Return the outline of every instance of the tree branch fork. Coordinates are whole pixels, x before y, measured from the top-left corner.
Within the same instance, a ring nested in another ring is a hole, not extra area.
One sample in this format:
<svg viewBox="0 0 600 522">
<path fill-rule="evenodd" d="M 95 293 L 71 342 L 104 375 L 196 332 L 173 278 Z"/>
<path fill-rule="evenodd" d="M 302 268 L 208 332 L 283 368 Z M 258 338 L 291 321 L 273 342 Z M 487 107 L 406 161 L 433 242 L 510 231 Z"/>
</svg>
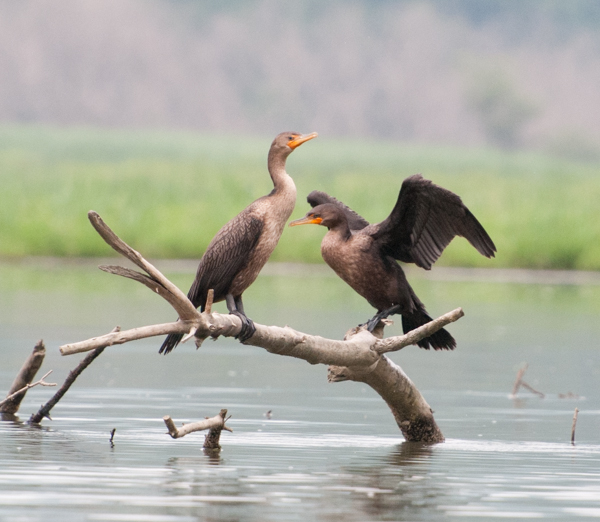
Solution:
<svg viewBox="0 0 600 522">
<path fill-rule="evenodd" d="M 368 383 L 386 400 L 407 440 L 423 440 L 429 442 L 443 442 L 443 436 L 435 424 L 429 407 L 416 388 L 400 368 L 390 361 L 384 354 L 397 351 L 430 335 L 446 325 L 457 320 L 465 314 L 460 307 L 404 335 L 381 339 L 362 328 L 353 328 L 346 336 L 345 340 L 334 340 L 297 331 L 289 327 L 269 326 L 255 323 L 256 333 L 243 344 L 261 347 L 271 353 L 299 358 L 313 364 L 330 364 L 330 381 L 355 380 Z M 183 341 L 193 338 L 198 348 L 206 338 L 235 337 L 241 332 L 242 321 L 235 315 L 212 312 L 212 296 L 210 292 L 205 312 L 201 313 L 195 308 L 184 293 L 141 255 L 122 240 L 111 230 L 96 212 L 90 211 L 88 216 L 94 228 L 112 248 L 141 268 L 145 273 L 118 266 L 99 266 L 101 270 L 135 280 L 146 286 L 169 302 L 178 314 L 179 320 L 175 322 L 145 326 L 123 331 L 116 331 L 80 342 L 60 346 L 61 355 L 69 355 L 150 337 L 178 333 L 185 334 Z M 395 404 L 398 400 L 398 387 L 408 391 L 402 404 Z M 419 420 L 418 435 L 411 435 L 411 426 L 415 429 L 415 420 Z M 423 416 L 429 417 L 423 426 Z"/>
</svg>

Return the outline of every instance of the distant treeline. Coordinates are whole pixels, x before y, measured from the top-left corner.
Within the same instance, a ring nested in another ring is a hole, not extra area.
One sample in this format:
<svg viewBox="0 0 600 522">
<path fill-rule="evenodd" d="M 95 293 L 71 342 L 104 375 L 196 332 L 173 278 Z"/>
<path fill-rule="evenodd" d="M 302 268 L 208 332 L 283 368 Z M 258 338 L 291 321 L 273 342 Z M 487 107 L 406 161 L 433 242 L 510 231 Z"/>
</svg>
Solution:
<svg viewBox="0 0 600 522">
<path fill-rule="evenodd" d="M 596 0 L 405 0 L 350 0 L 283 2 L 276 0 L 87 0 L 22 0 L 0 1 L 0 122 L 25 122 L 133 127 L 163 127 L 225 133 L 275 134 L 283 129 L 319 132 L 326 135 L 398 139 L 415 142 L 536 148 L 578 159 L 597 159 L 600 155 L 600 3 Z"/>
</svg>

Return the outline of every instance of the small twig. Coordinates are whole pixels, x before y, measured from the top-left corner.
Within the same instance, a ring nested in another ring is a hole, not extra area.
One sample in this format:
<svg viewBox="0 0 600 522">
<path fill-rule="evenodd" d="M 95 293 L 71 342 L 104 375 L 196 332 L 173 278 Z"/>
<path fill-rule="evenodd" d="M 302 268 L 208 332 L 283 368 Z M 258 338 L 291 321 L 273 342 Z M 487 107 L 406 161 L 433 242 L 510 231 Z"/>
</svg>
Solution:
<svg viewBox="0 0 600 522">
<path fill-rule="evenodd" d="M 212 307 L 214 300 L 214 289 L 209 289 L 208 291 L 206 303 L 205 308 L 205 313 L 210 314 L 212 313 Z"/>
<path fill-rule="evenodd" d="M 527 383 L 523 381 L 521 381 L 521 386 L 527 389 L 531 392 L 537 395 L 541 398 L 545 398 L 545 394 L 544 393 L 537 390 L 532 387 Z"/>
<path fill-rule="evenodd" d="M 182 343 L 182 344 L 186 342 L 193 337 L 194 337 L 197 331 L 197 327 L 192 327 L 188 333 L 181 339 L 180 343 Z"/>
<path fill-rule="evenodd" d="M 34 387 L 38 385 L 45 386 L 57 386 L 57 383 L 49 383 L 44 380 L 53 370 L 50 370 L 39 380 L 34 383 L 28 384 L 19 390 L 12 394 L 6 397 L 4 400 L 0 401 L 0 406 L 1 406 L 15 398 L 18 394 L 26 392 L 29 389 Z"/>
<path fill-rule="evenodd" d="M 578 414 L 579 411 L 578 408 L 575 408 L 572 425 L 571 436 L 571 444 L 575 446 L 575 432 Z"/>
</svg>

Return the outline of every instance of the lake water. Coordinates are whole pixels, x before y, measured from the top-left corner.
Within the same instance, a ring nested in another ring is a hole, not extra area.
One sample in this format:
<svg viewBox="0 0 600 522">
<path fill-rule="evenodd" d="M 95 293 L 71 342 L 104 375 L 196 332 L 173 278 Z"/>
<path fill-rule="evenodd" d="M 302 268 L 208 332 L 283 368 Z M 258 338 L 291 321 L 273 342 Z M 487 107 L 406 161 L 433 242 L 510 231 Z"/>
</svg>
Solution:
<svg viewBox="0 0 600 522">
<path fill-rule="evenodd" d="M 277 356 L 224 339 L 207 343 L 199 350 L 186 343 L 166 357 L 158 356 L 159 338 L 108 348 L 85 372 L 39 428 L 28 427 L 26 421 L 55 391 L 41 386 L 29 391 L 16 421 L 0 421 L 0 521 L 130 521 L 169 522 L 214 521 L 397 521 L 600 518 L 600 286 L 433 281 L 409 272 L 413 286 L 434 317 L 462 305 L 466 316 L 448 327 L 459 343 L 454 353 L 428 352 L 411 346 L 391 356 L 415 382 L 431 406 L 447 442 L 433 446 L 405 443 L 384 401 L 365 385 L 351 382 L 327 384 L 325 367 Z M 123 329 L 174 319 L 171 307 L 141 285 L 99 272 L 89 265 L 57 265 L 37 262 L 28 265 L 0 264 L 0 390 L 4 393 L 37 340 L 43 338 L 49 351 L 39 376 L 53 368 L 49 381 L 61 383 L 82 356 L 60 357 L 57 346 L 108 332 L 118 323 Z M 348 328 L 368 318 L 373 310 L 339 280 L 318 268 L 282 276 L 262 275 L 245 296 L 246 310 L 259 323 L 291 326 L 299 330 L 340 339 Z M 227 407 L 233 432 L 221 434 L 222 452 L 216 456 L 203 453 L 201 432 L 175 441 L 168 436 L 161 417 L 170 414 L 178 425 L 214 415 Z M 547 395 L 542 399 L 522 389 L 516 399 L 509 396 L 519 367 L 529 364 L 524 380 Z M 187 290 L 193 274 L 166 271 L 173 281 Z M 579 408 L 575 446 L 569 443 L 574 407 Z M 399 324 L 392 326 L 386 335 L 400 334 Z M 113 447 L 109 442 L 111 429 L 116 429 Z"/>
</svg>

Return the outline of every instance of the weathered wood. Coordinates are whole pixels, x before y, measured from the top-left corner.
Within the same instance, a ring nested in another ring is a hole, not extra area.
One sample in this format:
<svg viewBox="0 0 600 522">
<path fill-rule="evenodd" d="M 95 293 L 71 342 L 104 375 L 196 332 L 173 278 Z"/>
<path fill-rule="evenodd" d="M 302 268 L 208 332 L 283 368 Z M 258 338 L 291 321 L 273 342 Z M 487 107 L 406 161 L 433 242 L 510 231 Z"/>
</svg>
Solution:
<svg viewBox="0 0 600 522">
<path fill-rule="evenodd" d="M 18 412 L 21 403 L 24 398 L 29 387 L 28 386 L 33 380 L 43 362 L 46 352 L 43 340 L 39 340 L 32 352 L 26 360 L 15 378 L 7 395 L 8 400 L 4 400 L 0 407 L 0 413 L 14 414 Z"/>
<path fill-rule="evenodd" d="M 380 356 L 379 360 L 373 365 L 367 368 L 363 367 L 355 368 L 331 366 L 328 371 L 328 378 L 330 382 L 339 382 L 349 380 L 365 383 L 375 390 L 383 399 L 389 407 L 399 428 L 407 441 L 414 441 L 430 443 L 444 442 L 444 437 L 434 419 L 432 410 L 422 395 L 403 370 L 386 356 Z"/>
<path fill-rule="evenodd" d="M 577 420 L 579 411 L 577 407 L 576 406 L 574 413 L 572 424 L 571 437 L 571 444 L 574 445 L 575 443 L 575 433 Z"/>
<path fill-rule="evenodd" d="M 178 321 L 176 322 L 159 324 L 136 328 L 124 331 L 111 332 L 102 336 L 92 338 L 85 341 L 63 345 L 59 348 L 61 355 L 71 355 L 78 353 L 87 352 L 102 347 L 106 347 L 125 343 L 154 336 L 166 335 L 170 333 L 187 333 L 191 328 L 196 327 L 196 322 L 192 321 Z"/>
<path fill-rule="evenodd" d="M 431 335 L 448 324 L 456 321 L 465 315 L 461 307 L 456 309 L 441 316 L 403 335 L 391 337 L 385 339 L 381 339 L 375 344 L 374 348 L 377 353 L 382 354 L 397 351 L 407 346 L 415 344 L 422 339 Z"/>
<path fill-rule="evenodd" d="M 196 317 L 197 311 L 185 294 L 150 263 L 142 257 L 139 253 L 124 242 L 112 231 L 95 211 L 88 211 L 88 217 L 92 225 L 105 241 L 110 246 L 116 251 L 120 253 L 146 272 L 152 279 L 177 298 L 177 306 L 175 306 L 179 316 L 183 320 L 192 319 Z"/>
<path fill-rule="evenodd" d="M 433 417 L 431 409 L 418 390 L 398 365 L 389 360 L 384 354 L 417 342 L 464 315 L 462 309 L 458 308 L 404 335 L 381 340 L 363 328 L 356 329 L 343 341 L 328 339 L 299 332 L 288 327 L 268 326 L 255 323 L 256 331 L 244 344 L 260 347 L 274 354 L 295 357 L 313 364 L 326 364 L 331 366 L 329 375 L 330 381 L 353 380 L 366 383 L 379 393 L 390 407 L 400 429 L 408 441 L 441 442 L 444 438 Z M 96 213 L 90 212 L 90 220 L 109 245 L 146 271 L 148 276 L 117 267 L 110 267 L 108 271 L 139 281 L 166 299 L 178 312 L 185 309 L 185 317 L 180 313 L 180 321 L 148 326 L 99 337 L 78 343 L 63 346 L 59 349 L 63 355 L 85 351 L 142 338 L 171 333 L 182 333 L 194 336 L 197 347 L 208 337 L 216 338 L 220 336 L 234 337 L 240 333 L 242 324 L 240 318 L 234 315 L 210 313 L 210 306 L 204 314 L 196 310 L 186 296 L 171 283 L 154 267 L 145 261 L 143 257 L 115 235 Z M 170 432 L 179 433 L 174 426 L 171 421 Z"/>
<path fill-rule="evenodd" d="M 220 448 L 219 442 L 220 438 L 220 434 L 222 430 L 233 432 L 230 428 L 225 425 L 227 412 L 227 409 L 222 409 L 219 414 L 211 418 L 196 422 L 183 425 L 178 429 L 170 416 L 164 416 L 163 419 L 168 430 L 169 435 L 174 439 L 181 438 L 193 432 L 199 431 L 210 430 L 205 438 L 204 449 L 216 449 Z"/>
</svg>

